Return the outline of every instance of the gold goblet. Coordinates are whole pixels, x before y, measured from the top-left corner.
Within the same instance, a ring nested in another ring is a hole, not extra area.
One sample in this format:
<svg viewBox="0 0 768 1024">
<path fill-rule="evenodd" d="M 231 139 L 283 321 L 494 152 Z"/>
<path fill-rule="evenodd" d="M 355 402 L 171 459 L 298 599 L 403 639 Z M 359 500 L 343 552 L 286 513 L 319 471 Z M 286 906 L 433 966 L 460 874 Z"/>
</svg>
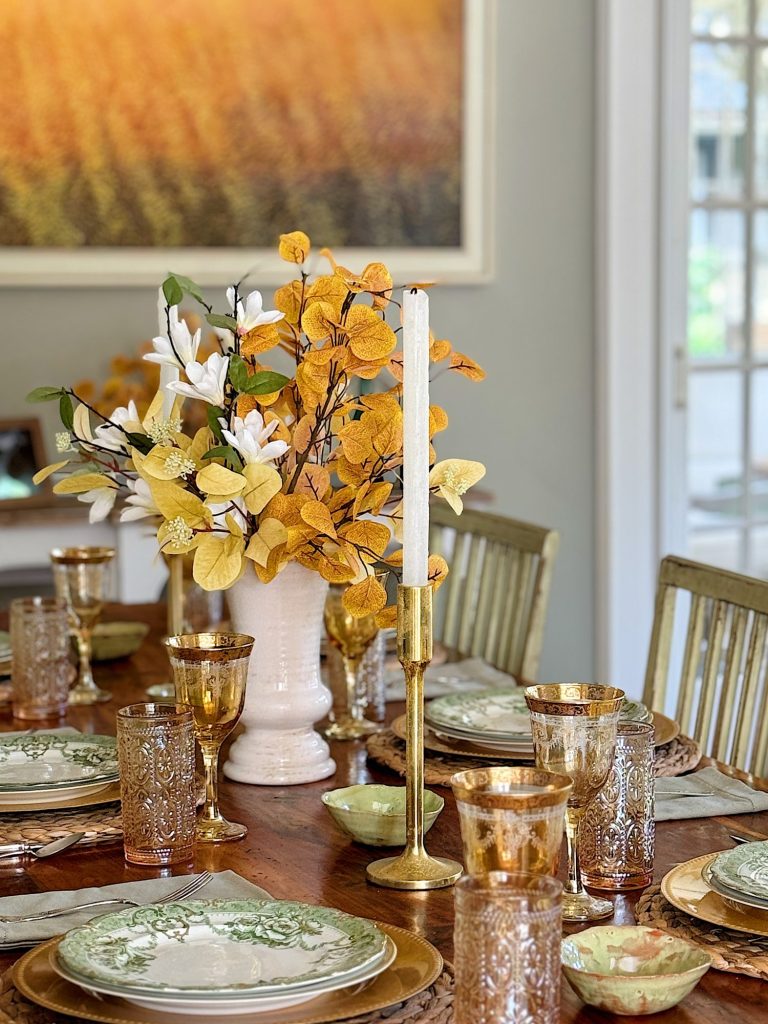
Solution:
<svg viewBox="0 0 768 1024">
<path fill-rule="evenodd" d="M 355 619 L 343 606 L 343 597 L 347 587 L 343 585 L 331 585 L 326 601 L 324 614 L 326 630 L 331 644 L 340 651 L 343 662 L 346 700 L 344 709 L 338 714 L 334 714 L 334 720 L 324 733 L 327 737 L 342 740 L 357 739 L 379 730 L 381 726 L 364 718 L 365 698 L 359 689 L 359 669 L 364 655 L 378 633 L 374 614 Z"/>
<path fill-rule="evenodd" d="M 173 673 L 177 701 L 192 708 L 195 734 L 201 750 L 205 774 L 205 802 L 198 818 L 196 838 L 198 842 L 215 843 L 242 838 L 247 832 L 247 826 L 227 821 L 221 814 L 218 805 L 218 761 L 221 744 L 237 723 L 243 709 L 249 660 L 255 638 L 244 634 L 218 632 L 172 636 L 165 641 Z"/>
<path fill-rule="evenodd" d="M 89 705 L 110 700 L 113 694 L 96 687 L 91 666 L 92 632 L 101 614 L 104 601 L 107 578 L 107 567 L 114 557 L 115 549 L 107 547 L 82 546 L 53 549 L 50 553 L 57 596 L 66 603 L 71 631 L 76 638 L 79 660 L 79 676 L 76 684 L 69 694 L 69 705 Z"/>
<path fill-rule="evenodd" d="M 532 733 L 538 767 L 570 776 L 573 783 L 566 810 L 566 835 L 568 859 L 568 879 L 563 900 L 563 919 L 569 921 L 597 920 L 612 915 L 614 908 L 610 901 L 593 897 L 584 890 L 579 865 L 578 840 L 579 825 L 587 807 L 606 782 L 613 763 L 618 722 L 625 692 L 616 688 L 594 684 L 571 683 L 537 685 L 526 688 L 525 696 L 531 715 Z"/>
</svg>

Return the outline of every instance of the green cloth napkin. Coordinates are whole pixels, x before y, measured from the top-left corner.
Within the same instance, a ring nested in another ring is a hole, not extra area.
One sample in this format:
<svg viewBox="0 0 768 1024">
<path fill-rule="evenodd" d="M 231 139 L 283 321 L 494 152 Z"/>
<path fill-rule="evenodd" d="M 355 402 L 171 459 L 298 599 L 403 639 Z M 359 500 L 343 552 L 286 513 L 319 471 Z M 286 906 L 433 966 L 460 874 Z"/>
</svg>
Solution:
<svg viewBox="0 0 768 1024">
<path fill-rule="evenodd" d="M 655 821 L 706 817 L 718 815 L 730 815 L 768 810 L 768 793 L 758 792 L 739 780 L 723 774 L 714 767 L 708 767 L 687 776 L 658 778 L 655 783 Z"/>
<path fill-rule="evenodd" d="M 179 888 L 192 876 L 172 876 L 82 889 L 10 896 L 0 899 L 0 948 L 19 945 L 37 944 L 87 922 L 93 917 L 126 909 L 119 904 L 27 923 L 3 923 L 2 918 L 31 914 L 113 897 L 123 897 L 141 903 L 152 903 Z M 213 874 L 209 882 L 193 895 L 192 899 L 233 898 L 270 898 L 267 892 L 234 872 L 229 870 Z"/>
</svg>

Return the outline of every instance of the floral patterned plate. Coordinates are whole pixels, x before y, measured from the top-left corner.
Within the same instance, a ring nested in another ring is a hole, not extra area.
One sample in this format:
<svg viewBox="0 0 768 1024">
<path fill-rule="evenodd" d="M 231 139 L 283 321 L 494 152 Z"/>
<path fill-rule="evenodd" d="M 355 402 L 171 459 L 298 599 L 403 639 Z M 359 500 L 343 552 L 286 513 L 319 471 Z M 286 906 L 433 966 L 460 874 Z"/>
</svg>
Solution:
<svg viewBox="0 0 768 1024">
<path fill-rule="evenodd" d="M 25 734 L 0 738 L 0 792 L 3 796 L 94 785 L 112 781 L 118 777 L 118 764 L 115 737 L 77 734 Z"/>
<path fill-rule="evenodd" d="M 488 739 L 503 740 L 523 739 L 530 736 L 530 719 L 524 696 L 524 687 L 510 689 L 498 689 L 476 692 L 450 694 L 432 701 L 425 707 L 425 719 L 433 729 L 449 734 L 466 738 L 481 736 Z"/>
<path fill-rule="evenodd" d="M 340 988 L 366 968 L 383 963 L 388 949 L 387 938 L 372 922 L 329 908 L 289 901 L 255 900 L 190 900 L 172 904 L 144 906 L 103 916 L 66 934 L 58 948 L 58 959 L 69 978 L 76 975 L 79 985 L 96 990 L 105 987 L 126 997 L 184 999 L 239 997 L 282 996 L 299 993 L 303 987 L 339 980 Z"/>
<path fill-rule="evenodd" d="M 734 892 L 768 900 L 768 842 L 751 842 L 723 852 L 714 860 L 710 869 L 712 878 Z"/>
</svg>

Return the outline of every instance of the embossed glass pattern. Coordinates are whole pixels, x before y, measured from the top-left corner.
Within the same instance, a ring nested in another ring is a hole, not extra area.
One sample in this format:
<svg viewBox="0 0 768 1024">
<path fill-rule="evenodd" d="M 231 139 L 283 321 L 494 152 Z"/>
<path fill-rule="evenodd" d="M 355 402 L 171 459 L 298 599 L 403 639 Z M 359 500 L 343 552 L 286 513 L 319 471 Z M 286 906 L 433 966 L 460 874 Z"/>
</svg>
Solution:
<svg viewBox="0 0 768 1024">
<path fill-rule="evenodd" d="M 492 767 L 459 772 L 451 778 L 451 783 L 459 812 L 466 870 L 469 875 L 483 875 L 495 871 L 553 874 L 557 871 L 564 830 L 564 816 L 571 785 L 570 778 L 540 769 L 521 767 Z"/>
<path fill-rule="evenodd" d="M 582 876 L 586 884 L 595 888 L 619 891 L 643 888 L 652 882 L 655 845 L 654 803 L 654 749 L 652 724 L 621 723 L 618 727 L 614 761 L 606 782 L 595 798 L 588 806 L 580 825 L 579 839 Z"/>
<path fill-rule="evenodd" d="M 455 887 L 456 916 L 454 933 L 456 981 L 455 985 L 454 1024 L 558 1024 L 560 999 L 560 961 L 562 884 L 553 878 L 522 873 L 493 872 L 483 877 L 464 876 Z"/>
<path fill-rule="evenodd" d="M 117 711 L 117 735 L 120 775 L 125 857 L 130 864 L 162 865 L 189 861 L 194 851 L 196 816 L 194 774 L 194 731 L 192 710 L 182 705 L 145 703 L 127 706 Z"/>
<path fill-rule="evenodd" d="M 69 657 L 69 632 L 66 606 L 57 599 L 32 597 L 15 599 L 10 605 L 10 626 L 12 653 L 12 700 L 14 717 L 27 720 L 32 720 L 63 716 L 66 711 L 69 689 L 74 673 Z"/>
</svg>

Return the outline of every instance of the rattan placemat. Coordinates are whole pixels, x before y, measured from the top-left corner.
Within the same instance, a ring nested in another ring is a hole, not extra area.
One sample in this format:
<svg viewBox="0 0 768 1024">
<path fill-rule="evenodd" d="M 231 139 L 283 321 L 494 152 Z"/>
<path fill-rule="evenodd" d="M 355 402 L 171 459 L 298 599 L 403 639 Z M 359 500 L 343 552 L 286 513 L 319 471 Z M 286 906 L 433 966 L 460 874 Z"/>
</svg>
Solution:
<svg viewBox="0 0 768 1024">
<path fill-rule="evenodd" d="M 92 845 L 113 842 L 123 837 L 119 801 L 94 807 L 52 810 L 0 815 L 0 843 L 30 842 L 45 843 L 79 832 L 86 833 L 80 845 Z"/>
<path fill-rule="evenodd" d="M 700 748 L 694 740 L 684 736 L 679 736 L 666 745 L 656 748 L 655 772 L 656 776 L 675 776 L 694 769 L 700 760 Z M 405 776 L 405 742 L 397 737 L 390 729 L 370 736 L 367 742 L 367 751 L 370 760 L 396 771 L 400 776 Z M 451 776 L 456 772 L 478 767 L 487 767 L 488 762 L 471 758 L 428 752 L 425 757 L 425 782 L 429 785 L 449 785 Z"/>
<path fill-rule="evenodd" d="M 443 972 L 433 985 L 400 1005 L 350 1019 L 347 1024 L 450 1024 L 453 1019 L 453 967 L 445 962 Z M 65 1024 L 61 1017 L 29 1001 L 19 993 L 13 984 L 10 969 L 0 979 L 0 1024 Z M 66 1024 L 91 1024 L 80 1017 L 66 1017 Z"/>
<path fill-rule="evenodd" d="M 713 966 L 717 969 L 768 981 L 768 938 L 735 931 L 698 920 L 677 909 L 664 898 L 657 884 L 645 890 L 635 907 L 635 915 L 638 923 L 660 929 L 691 942 L 707 950 L 713 956 Z"/>
</svg>

